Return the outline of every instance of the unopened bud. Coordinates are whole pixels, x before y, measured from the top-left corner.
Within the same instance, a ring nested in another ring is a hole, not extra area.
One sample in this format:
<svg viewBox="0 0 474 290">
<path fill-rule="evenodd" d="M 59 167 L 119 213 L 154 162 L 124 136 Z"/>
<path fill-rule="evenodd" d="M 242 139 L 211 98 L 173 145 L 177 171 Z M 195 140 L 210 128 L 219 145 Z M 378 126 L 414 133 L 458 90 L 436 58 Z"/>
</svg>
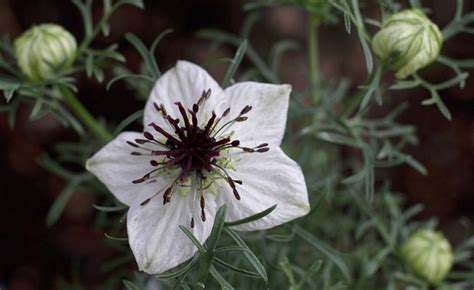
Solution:
<svg viewBox="0 0 474 290">
<path fill-rule="evenodd" d="M 432 22 L 421 10 L 415 9 L 410 9 L 395 14 L 390 17 L 384 22 L 381 30 L 373 37 L 372 44 L 372 48 L 374 52 L 388 67 L 396 72 L 396 78 L 403 79 L 414 73 L 419 69 L 425 67 L 436 59 L 440 52 L 442 44 L 442 35 L 437 25 Z"/>
<path fill-rule="evenodd" d="M 77 44 L 75 39 L 72 34 L 59 25 L 53 24 L 41 24 L 43 25 L 34 26 L 15 39 L 14 44 L 14 48 L 18 64 L 21 70 L 30 80 L 37 81 L 46 79 L 54 75 L 71 66 L 75 59 L 77 50 Z"/>
<path fill-rule="evenodd" d="M 401 258 L 410 269 L 412 271 L 432 284 L 437 284 L 442 281 L 449 272 L 452 266 L 453 260 L 453 255 L 451 246 L 449 242 L 442 234 L 442 233 L 426 229 L 415 231 L 401 246 L 400 251 Z"/>
</svg>

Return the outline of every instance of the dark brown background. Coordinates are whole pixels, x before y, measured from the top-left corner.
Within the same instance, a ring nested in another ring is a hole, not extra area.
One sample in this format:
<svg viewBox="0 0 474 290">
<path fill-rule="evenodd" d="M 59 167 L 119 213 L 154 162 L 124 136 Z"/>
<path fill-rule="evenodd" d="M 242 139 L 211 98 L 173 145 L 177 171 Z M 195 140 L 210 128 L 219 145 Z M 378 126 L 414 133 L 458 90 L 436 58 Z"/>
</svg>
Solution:
<svg viewBox="0 0 474 290">
<path fill-rule="evenodd" d="M 61 140 L 74 140 L 74 133 L 64 129 L 52 118 L 47 116 L 35 122 L 25 122 L 30 108 L 21 108 L 16 128 L 12 131 L 7 127 L 5 115 L 0 115 L 0 289 L 54 289 L 61 277 L 69 281 L 77 279 L 86 285 L 86 289 L 101 282 L 107 276 L 100 271 L 103 261 L 113 256 L 115 252 L 103 244 L 103 236 L 91 228 L 95 212 L 91 205 L 95 202 L 95 196 L 87 192 L 75 193 L 60 222 L 51 228 L 45 227 L 45 218 L 48 208 L 62 186 L 61 181 L 38 166 L 35 161 L 39 154 Z M 439 216 L 443 227 L 455 241 L 460 229 L 457 220 L 463 216 L 473 219 L 474 199 L 473 191 L 474 171 L 474 79 L 469 77 L 465 90 L 449 89 L 442 92 L 442 96 L 454 117 L 450 124 L 435 108 L 418 105 L 427 96 L 426 92 L 414 90 L 397 94 L 392 97 L 411 102 L 412 106 L 402 117 L 403 123 L 413 123 L 419 128 L 420 144 L 410 152 L 429 168 L 430 176 L 424 177 L 408 167 L 401 167 L 392 171 L 395 188 L 408 194 L 410 202 L 423 202 L 427 207 L 420 217 Z M 193 37 L 198 29 L 212 27 L 238 33 L 245 15 L 241 10 L 242 1 L 202 0 L 176 1 L 146 1 L 146 12 L 132 7 L 120 9 L 111 19 L 112 35 L 107 38 L 100 38 L 93 44 L 99 47 L 118 42 L 130 68 L 137 71 L 140 61 L 139 56 L 123 38 L 125 32 L 137 33 L 148 45 L 163 29 L 172 28 L 176 31 L 159 45 L 156 56 L 162 70 L 169 68 L 179 59 L 187 59 L 198 63 L 217 56 L 233 56 L 233 48 L 224 46 L 211 51 L 207 41 Z M 7 33 L 13 38 L 34 23 L 54 22 L 62 24 L 80 39 L 82 32 L 82 22 L 76 9 L 69 1 L 59 0 L 0 0 L 0 34 Z M 322 73 L 325 79 L 337 79 L 347 76 L 359 83 L 365 80 L 365 65 L 357 42 L 353 36 L 348 36 L 340 26 L 323 27 L 321 34 Z M 121 84 L 115 85 L 110 92 L 96 82 L 80 79 L 80 97 L 92 112 L 112 120 L 120 120 L 142 107 L 142 103 L 133 100 L 132 94 Z M 293 38 L 305 45 L 306 14 L 302 10 L 295 8 L 280 8 L 267 12 L 252 35 L 252 43 L 258 47 L 264 47 L 268 41 L 284 38 Z M 296 91 L 308 88 L 305 50 L 287 56 L 280 72 L 284 81 L 291 83 Z M 444 46 L 445 53 L 456 58 L 474 57 L 474 38 L 463 35 L 455 38 Z M 431 18 L 442 27 L 448 22 L 454 11 L 454 1 L 422 1 L 434 10 Z M 432 80 L 441 80 L 451 76 L 449 71 L 433 66 L 428 73 Z M 226 65 L 213 65 L 208 69 L 218 79 L 222 79 Z M 96 18 L 101 14 L 101 6 L 96 6 Z"/>
</svg>

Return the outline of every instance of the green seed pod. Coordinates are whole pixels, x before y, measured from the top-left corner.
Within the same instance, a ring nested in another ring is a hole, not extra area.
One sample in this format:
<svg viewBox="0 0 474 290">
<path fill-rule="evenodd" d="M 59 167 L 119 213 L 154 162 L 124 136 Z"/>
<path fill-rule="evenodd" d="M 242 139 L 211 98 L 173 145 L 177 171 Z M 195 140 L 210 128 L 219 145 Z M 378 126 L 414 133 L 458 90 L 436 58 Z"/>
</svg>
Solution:
<svg viewBox="0 0 474 290">
<path fill-rule="evenodd" d="M 375 54 L 391 69 L 395 71 L 397 79 L 403 79 L 429 64 L 437 58 L 440 52 L 442 44 L 442 35 L 437 25 L 430 21 L 422 11 L 417 9 L 410 9 L 395 14 L 390 17 L 384 22 L 381 30 L 373 37 L 372 44 L 372 48 Z"/>
<path fill-rule="evenodd" d="M 37 81 L 46 79 L 60 72 L 64 69 L 71 66 L 75 59 L 77 48 L 77 44 L 74 36 L 62 27 L 55 24 L 42 24 L 37 26 L 34 26 L 15 39 L 14 44 L 14 48 L 18 64 L 21 70 L 30 80 Z"/>
<path fill-rule="evenodd" d="M 453 260 L 453 255 L 451 246 L 449 242 L 442 234 L 442 233 L 427 229 L 423 229 L 415 232 L 400 246 L 400 255 L 404 262 L 412 271 L 432 284 L 439 284 L 449 272 L 452 266 Z"/>
</svg>

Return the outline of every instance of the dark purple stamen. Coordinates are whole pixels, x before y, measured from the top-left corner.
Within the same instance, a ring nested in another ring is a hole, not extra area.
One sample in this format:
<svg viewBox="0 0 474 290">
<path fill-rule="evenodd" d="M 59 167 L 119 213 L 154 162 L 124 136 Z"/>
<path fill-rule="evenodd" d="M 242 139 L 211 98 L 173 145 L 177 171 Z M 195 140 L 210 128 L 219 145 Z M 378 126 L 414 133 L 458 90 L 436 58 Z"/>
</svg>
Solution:
<svg viewBox="0 0 474 290">
<path fill-rule="evenodd" d="M 222 117 L 226 117 L 230 112 L 230 107 L 228 108 L 223 112 Z"/>
<path fill-rule="evenodd" d="M 224 125 L 219 125 L 220 121 L 227 117 L 231 111 L 230 107 L 225 110 L 219 118 L 214 111 L 208 121 L 201 127 L 199 126 L 198 113 L 211 94 L 211 89 L 203 92 L 197 103 L 192 105 L 187 111 L 181 102 L 176 102 L 180 116 L 178 120 L 169 115 L 163 105 L 153 104 L 154 108 L 158 111 L 163 119 L 171 128 L 172 132 L 155 123 L 148 124 L 157 133 L 147 131 L 143 133 L 144 138 L 126 142 L 132 147 L 140 149 L 146 152 L 133 151 L 129 154 L 136 156 L 162 156 L 165 160 L 149 160 L 149 165 L 155 168 L 140 178 L 132 181 L 135 185 L 156 178 L 160 171 L 172 167 L 181 169 L 174 182 L 163 192 L 163 204 L 170 202 L 173 191 L 173 187 L 190 176 L 195 176 L 198 180 L 200 188 L 201 221 L 206 221 L 204 190 L 203 183 L 208 173 L 215 170 L 227 183 L 231 188 L 236 199 L 240 200 L 240 195 L 237 189 L 237 185 L 242 185 L 242 181 L 233 179 L 225 169 L 216 161 L 224 149 L 237 149 L 249 153 L 262 153 L 269 150 L 268 143 L 263 143 L 253 148 L 239 146 L 242 143 L 238 140 L 233 140 L 229 137 L 218 137 L 219 132 L 237 122 L 244 122 L 249 118 L 245 115 L 252 110 L 252 106 L 245 106 L 236 117 L 227 121 Z M 153 197 L 162 192 L 162 190 L 141 203 L 142 206 L 146 205 Z M 191 218 L 191 227 L 194 228 L 194 218 Z M 140 145 L 149 144 L 147 148 Z M 162 136 L 158 138 L 156 133 Z"/>
<path fill-rule="evenodd" d="M 127 141 L 127 144 L 131 146 L 136 148 L 140 148 L 140 146 L 139 145 L 134 143 L 130 141 Z"/>
<path fill-rule="evenodd" d="M 206 220 L 205 207 L 205 200 L 203 195 L 201 195 L 200 202 L 201 214 L 201 218 L 203 222 Z"/>
<path fill-rule="evenodd" d="M 154 138 L 152 134 L 146 131 L 144 133 L 144 137 L 149 140 L 154 140 Z"/>
<path fill-rule="evenodd" d="M 163 196 L 163 205 L 164 205 L 169 202 L 170 202 L 172 191 L 172 187 L 168 187 L 170 188 L 167 188 Z"/>
</svg>

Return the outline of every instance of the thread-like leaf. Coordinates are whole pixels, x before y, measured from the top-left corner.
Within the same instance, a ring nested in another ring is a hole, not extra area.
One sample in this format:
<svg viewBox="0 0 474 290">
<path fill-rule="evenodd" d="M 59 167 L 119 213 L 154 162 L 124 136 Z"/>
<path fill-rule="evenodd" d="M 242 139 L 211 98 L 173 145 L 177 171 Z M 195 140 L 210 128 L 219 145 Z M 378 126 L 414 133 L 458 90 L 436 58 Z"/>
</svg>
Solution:
<svg viewBox="0 0 474 290">
<path fill-rule="evenodd" d="M 235 55 L 225 75 L 222 85 L 223 88 L 227 87 L 230 83 L 236 72 L 246 52 L 247 46 L 247 40 L 244 40 L 240 45 L 237 50 Z"/>
<path fill-rule="evenodd" d="M 348 267 L 340 256 L 338 252 L 326 244 L 321 241 L 305 230 L 300 227 L 295 226 L 295 233 L 301 237 L 310 244 L 319 250 L 339 268 L 341 272 L 344 276 L 347 281 L 351 281 L 352 280 L 349 268 Z"/>
<path fill-rule="evenodd" d="M 248 260 L 252 265 L 254 268 L 258 273 L 262 279 L 266 282 L 268 281 L 268 277 L 265 268 L 259 260 L 246 244 L 240 237 L 236 232 L 229 228 L 225 228 L 226 233 L 237 243 L 237 245 L 245 249 L 244 254 Z"/>
</svg>

